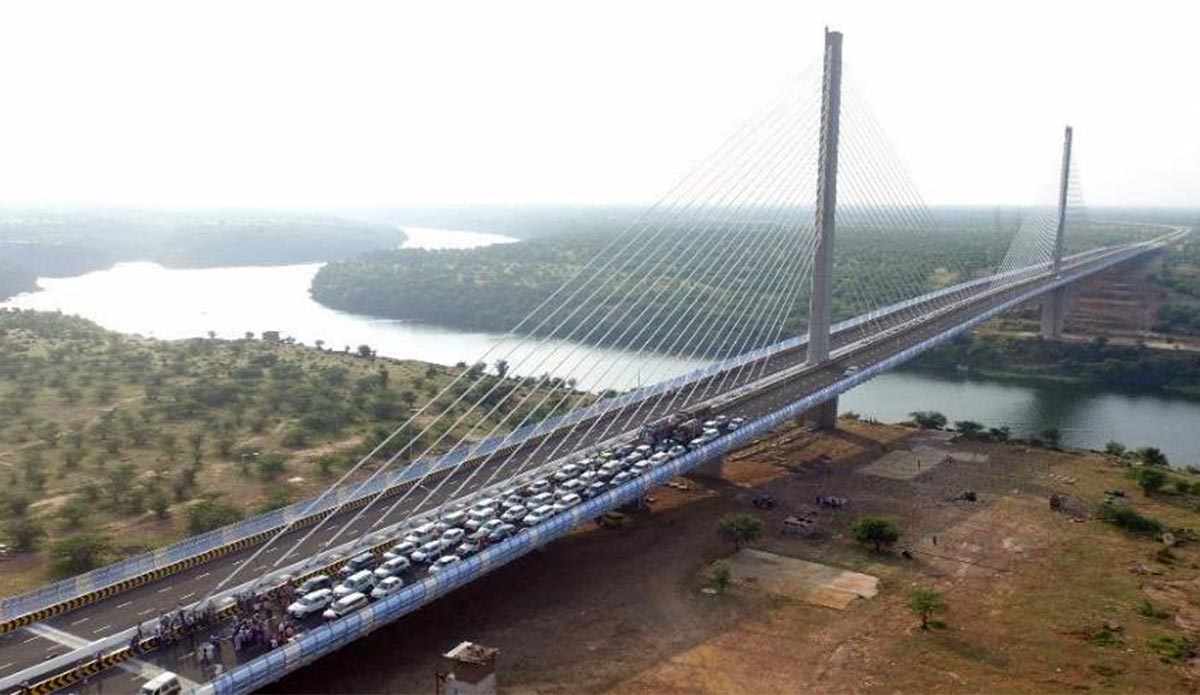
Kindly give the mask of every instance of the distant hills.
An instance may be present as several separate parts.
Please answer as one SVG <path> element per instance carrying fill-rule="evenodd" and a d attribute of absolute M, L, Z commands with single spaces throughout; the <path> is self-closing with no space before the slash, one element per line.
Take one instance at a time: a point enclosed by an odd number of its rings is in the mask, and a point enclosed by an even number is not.
<path fill-rule="evenodd" d="M 406 239 L 403 231 L 391 225 L 345 219 L 327 215 L 246 211 L 175 211 L 132 209 L 69 209 L 63 208 L 0 208 L 0 299 L 34 288 L 38 276 L 63 277 L 105 268 L 119 261 L 147 260 L 170 267 L 185 268 L 248 265 L 277 265 L 345 259 L 369 251 L 398 247 Z"/>

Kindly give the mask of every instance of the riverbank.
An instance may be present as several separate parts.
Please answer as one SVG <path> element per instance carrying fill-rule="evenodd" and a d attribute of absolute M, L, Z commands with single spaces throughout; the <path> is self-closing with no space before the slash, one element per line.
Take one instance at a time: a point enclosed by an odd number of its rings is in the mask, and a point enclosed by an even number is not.
<path fill-rule="evenodd" d="M 1200 583 L 1200 550 L 1192 541 L 1166 550 L 1152 538 L 1128 534 L 1095 518 L 1108 490 L 1124 490 L 1123 504 L 1170 527 L 1200 528 L 1190 492 L 1143 496 L 1114 461 L 1096 454 L 977 442 L 952 442 L 916 430 L 843 420 L 840 432 L 817 435 L 795 427 L 782 430 L 727 458 L 725 481 L 691 481 L 652 492 L 650 510 L 619 531 L 586 527 L 406 618 L 271 687 L 269 692 L 423 692 L 443 665 L 439 655 L 465 638 L 500 649 L 498 680 L 504 692 L 869 692 L 1058 692 L 1077 689 L 1152 692 L 1189 692 L 1199 681 L 1189 653 L 1200 629 L 1200 616 L 1188 598 Z M 842 610 L 818 604 L 822 599 L 780 595 L 766 576 L 737 578 L 724 593 L 710 593 L 713 563 L 730 555 L 733 547 L 716 533 L 718 519 L 728 513 L 751 514 L 764 525 L 753 547 L 773 554 L 879 578 L 878 595 L 849 601 Z M 902 533 L 893 549 L 877 554 L 854 541 L 850 528 L 860 516 L 886 516 Z M 933 588 L 945 601 L 932 630 L 924 631 L 906 605 L 912 587 Z M 903 451 L 944 451 L 913 468 Z M 818 495 L 845 498 L 846 506 L 835 510 L 812 504 Z M 763 493 L 773 496 L 775 508 L 759 510 L 750 501 Z M 1065 499 L 1060 512 L 1048 505 L 1054 493 Z"/>

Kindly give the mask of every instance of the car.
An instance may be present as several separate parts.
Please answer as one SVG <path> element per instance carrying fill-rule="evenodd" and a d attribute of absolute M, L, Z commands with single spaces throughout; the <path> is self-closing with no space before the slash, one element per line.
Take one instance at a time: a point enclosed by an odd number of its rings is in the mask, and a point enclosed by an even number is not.
<path fill-rule="evenodd" d="M 851 376 L 855 374 L 859 371 L 859 367 L 856 365 L 850 364 L 852 365 L 847 366 L 843 373 L 843 376 L 847 377 Z"/>
<path fill-rule="evenodd" d="M 581 474 L 577 479 L 583 483 L 585 487 L 600 479 L 597 471 L 589 470 Z"/>
<path fill-rule="evenodd" d="M 388 577 L 399 575 L 407 571 L 411 568 L 411 562 L 406 556 L 400 556 L 388 560 L 383 563 L 377 568 L 373 572 L 377 580 L 382 580 Z"/>
<path fill-rule="evenodd" d="M 392 547 L 381 556 L 386 561 L 394 559 L 398 557 L 406 557 L 419 547 L 419 544 L 406 541 Z"/>
<path fill-rule="evenodd" d="M 572 493 L 577 493 L 586 487 L 587 483 L 577 478 L 566 481 L 561 484 L 555 493 L 555 496 L 560 498 L 562 495 Z"/>
<path fill-rule="evenodd" d="M 369 597 L 374 600 L 379 600 L 387 597 L 404 587 L 404 581 L 396 576 L 389 576 L 380 581 L 370 592 Z"/>
<path fill-rule="evenodd" d="M 540 478 L 533 481 L 524 488 L 524 494 L 527 496 L 534 496 L 549 491 L 552 487 L 549 481 L 543 478 Z"/>
<path fill-rule="evenodd" d="M 428 522 L 412 530 L 411 535 L 417 538 L 417 543 L 425 543 L 431 541 L 441 532 L 438 528 L 437 524 L 433 522 Z"/>
<path fill-rule="evenodd" d="M 653 447 L 649 444 L 642 444 L 634 447 L 634 452 L 639 454 L 643 457 L 645 457 L 652 453 Z"/>
<path fill-rule="evenodd" d="M 316 591 L 323 589 L 332 589 L 333 585 L 331 578 L 327 575 L 323 574 L 318 574 L 309 578 L 294 590 L 294 597 L 299 598 Z"/>
<path fill-rule="evenodd" d="M 555 510 L 552 505 L 546 504 L 538 507 L 524 517 L 522 524 L 528 527 L 534 526 L 553 516 Z"/>
<path fill-rule="evenodd" d="M 597 472 L 598 477 L 605 480 L 610 479 L 622 470 L 621 464 L 615 461 L 611 461 L 604 464 Z"/>
<path fill-rule="evenodd" d="M 707 427 L 702 430 L 702 437 L 709 438 L 709 440 L 719 437 L 721 433 L 719 429 Z"/>
<path fill-rule="evenodd" d="M 525 498 L 519 495 L 511 495 L 504 498 L 504 499 L 501 503 L 501 507 L 505 510 L 520 506 L 520 507 L 524 507 L 525 503 Z"/>
<path fill-rule="evenodd" d="M 338 576 L 343 579 L 363 570 L 372 568 L 376 565 L 377 561 L 374 555 L 369 552 L 365 552 L 355 556 L 346 562 L 338 572 Z"/>
<path fill-rule="evenodd" d="M 536 508 L 553 502 L 554 497 L 553 492 L 548 491 L 540 493 L 529 498 L 527 502 L 527 508 Z"/>
<path fill-rule="evenodd" d="M 706 431 L 710 429 L 717 429 L 720 424 L 716 419 L 712 419 L 702 422 L 702 428 Z"/>
<path fill-rule="evenodd" d="M 622 464 L 626 467 L 630 466 L 635 463 L 644 459 L 646 457 L 641 453 L 636 451 L 626 456 L 622 459 Z"/>
<path fill-rule="evenodd" d="M 459 543 L 466 536 L 466 531 L 460 528 L 451 528 L 443 532 L 440 539 L 447 547 Z"/>
<path fill-rule="evenodd" d="M 368 569 L 364 569 L 350 576 L 332 590 L 335 599 L 340 599 L 352 593 L 367 591 L 374 585 L 375 577 L 372 571 Z"/>
<path fill-rule="evenodd" d="M 466 512 L 461 510 L 457 510 L 444 514 L 441 519 L 441 522 L 451 528 L 460 526 L 467 520 Z"/>
<path fill-rule="evenodd" d="M 615 456 L 618 458 L 622 458 L 634 452 L 635 448 L 632 444 L 625 444 L 617 447 L 614 451 Z"/>
<path fill-rule="evenodd" d="M 308 593 L 295 600 L 287 608 L 287 614 L 298 621 L 309 616 L 320 612 L 330 605 L 334 599 L 332 590 L 328 588 L 323 588 Z"/>
<path fill-rule="evenodd" d="M 163 671 L 142 685 L 138 691 L 138 695 L 177 695 L 182 692 L 182 685 L 177 674 L 169 671 Z M 21 690 L 29 690 L 25 686 Z"/>
<path fill-rule="evenodd" d="M 568 463 L 559 468 L 553 475 L 553 480 L 557 482 L 562 482 L 571 479 L 578 475 L 581 471 L 580 467 L 575 464 Z"/>
<path fill-rule="evenodd" d="M 657 452 L 648 459 L 649 464 L 654 465 L 660 465 L 670 460 L 671 455 L 666 452 Z"/>
<path fill-rule="evenodd" d="M 719 425 L 723 425 L 729 420 L 729 416 L 722 414 L 714 416 L 713 420 Z"/>
<path fill-rule="evenodd" d="M 614 486 L 620 485 L 632 479 L 634 475 L 627 471 L 623 471 L 612 478 L 611 484 Z"/>
<path fill-rule="evenodd" d="M 559 513 L 568 509 L 580 503 L 582 500 L 580 495 L 575 493 L 570 493 L 560 498 L 553 506 L 555 513 Z"/>
<path fill-rule="evenodd" d="M 603 481 L 596 481 L 591 484 L 580 493 L 584 499 L 590 499 L 603 493 L 608 488 L 608 484 Z"/>
<path fill-rule="evenodd" d="M 366 594 L 359 592 L 352 592 L 334 601 L 324 612 L 323 617 L 327 620 L 335 620 L 345 616 L 368 605 L 368 600 Z"/>
<path fill-rule="evenodd" d="M 634 475 L 640 475 L 649 471 L 654 465 L 648 460 L 637 462 L 629 472 Z"/>
<path fill-rule="evenodd" d="M 456 555 L 447 555 L 440 557 L 429 569 L 430 574 L 436 574 L 450 565 L 461 561 L 460 557 Z"/>
<path fill-rule="evenodd" d="M 490 505 L 486 507 L 478 507 L 474 508 L 468 512 L 468 518 L 464 525 L 467 530 L 474 531 L 481 527 L 482 525 L 496 516 L 496 509 Z"/>
<path fill-rule="evenodd" d="M 514 506 L 506 510 L 500 517 L 500 521 L 507 523 L 517 523 L 528 513 L 528 509 L 524 506 Z"/>
<path fill-rule="evenodd" d="M 489 497 L 483 497 L 474 501 L 472 505 L 472 509 L 477 509 L 496 506 L 496 499 Z"/>
<path fill-rule="evenodd" d="M 445 549 L 446 545 L 440 539 L 425 543 L 410 555 L 411 561 L 416 564 L 425 564 L 433 561 Z"/>
<path fill-rule="evenodd" d="M 478 552 L 481 548 L 481 547 L 478 543 L 467 541 L 460 544 L 454 549 L 453 554 L 463 558 L 468 557 Z"/>
<path fill-rule="evenodd" d="M 670 447 L 667 452 L 668 455 L 673 458 L 680 456 L 686 453 L 687 451 L 686 447 L 679 444 L 677 444 Z"/>
<path fill-rule="evenodd" d="M 732 431 L 737 430 L 745 424 L 746 420 L 744 417 L 734 417 L 728 422 L 726 426 L 727 430 Z"/>
<path fill-rule="evenodd" d="M 496 543 L 504 540 L 512 536 L 518 530 L 515 525 L 508 523 L 504 523 L 491 531 L 486 538 L 487 543 Z"/>
<path fill-rule="evenodd" d="M 599 466 L 601 462 L 598 459 L 589 457 L 590 458 L 585 458 L 578 462 L 580 469 L 584 471 L 589 471 Z"/>

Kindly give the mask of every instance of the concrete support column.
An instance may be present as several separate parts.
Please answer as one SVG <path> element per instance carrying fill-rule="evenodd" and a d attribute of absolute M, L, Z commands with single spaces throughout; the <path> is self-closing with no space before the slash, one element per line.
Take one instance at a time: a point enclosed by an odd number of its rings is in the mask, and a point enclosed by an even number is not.
<path fill-rule="evenodd" d="M 816 244 L 814 255 L 809 313 L 809 336 L 807 348 L 807 362 L 813 365 L 828 359 L 830 344 L 833 245 L 835 229 L 840 101 L 842 34 L 826 30 L 825 39 L 824 74 L 822 93 L 822 115 L 815 215 Z"/>
<path fill-rule="evenodd" d="M 1066 211 L 1067 207 L 1073 131 L 1070 125 L 1065 128 L 1059 192 L 1058 212 L 1054 252 L 1052 263 L 1052 272 L 1055 277 L 1060 276 L 1065 234 Z M 1047 294 L 1043 298 L 1041 320 L 1041 335 L 1045 340 L 1059 340 L 1062 336 L 1066 304 L 1066 288 L 1062 287 Z"/>
<path fill-rule="evenodd" d="M 724 457 L 721 456 L 697 466 L 691 469 L 688 475 L 705 479 L 718 480 L 723 478 L 723 473 Z"/>
<path fill-rule="evenodd" d="M 814 407 L 805 413 L 805 418 L 812 422 L 820 429 L 836 429 L 838 410 L 838 396 L 831 399 Z"/>

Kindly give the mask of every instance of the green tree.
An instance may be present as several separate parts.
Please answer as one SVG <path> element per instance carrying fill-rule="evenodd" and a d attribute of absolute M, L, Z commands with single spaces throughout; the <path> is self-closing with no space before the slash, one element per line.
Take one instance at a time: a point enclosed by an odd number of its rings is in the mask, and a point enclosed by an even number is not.
<path fill-rule="evenodd" d="M 1127 452 L 1126 446 L 1120 442 L 1114 440 L 1110 440 L 1105 444 L 1104 453 L 1107 455 L 1119 458 L 1123 458 Z"/>
<path fill-rule="evenodd" d="M 851 529 L 852 535 L 856 541 L 865 544 L 871 544 L 876 552 L 881 552 L 884 546 L 889 546 L 893 544 L 900 538 L 901 534 L 899 527 L 889 520 L 877 517 L 862 517 L 855 521 Z"/>
<path fill-rule="evenodd" d="M 104 555 L 110 547 L 108 540 L 102 536 L 92 533 L 84 533 L 65 538 L 51 545 L 51 554 L 54 559 L 56 567 L 61 574 L 77 574 L 91 570 L 99 566 Z"/>
<path fill-rule="evenodd" d="M 187 513 L 188 521 L 188 530 L 193 535 L 199 534 L 240 521 L 243 517 L 241 511 L 234 507 L 214 500 L 204 500 L 189 508 Z"/>
<path fill-rule="evenodd" d="M 1041 430 L 1038 434 L 1038 438 L 1047 446 L 1051 448 L 1058 448 L 1061 440 L 1061 433 L 1059 429 L 1055 427 L 1048 427 Z"/>
<path fill-rule="evenodd" d="M 720 594 L 724 592 L 732 582 L 731 570 L 728 563 L 722 560 L 713 564 L 710 575 L 714 587 Z"/>
<path fill-rule="evenodd" d="M 975 421 L 967 420 L 961 420 L 954 423 L 955 429 L 964 436 L 968 438 L 976 438 L 983 432 L 984 428 L 982 424 Z"/>
<path fill-rule="evenodd" d="M 922 429 L 942 429 L 948 422 L 946 416 L 941 413 L 934 411 L 914 411 L 909 414 L 913 421 Z"/>
<path fill-rule="evenodd" d="M 1169 467 L 1168 457 L 1158 447 L 1144 447 L 1139 449 L 1135 452 L 1137 457 L 1143 464 L 1148 466 Z"/>
<path fill-rule="evenodd" d="M 1148 496 L 1161 489 L 1167 483 L 1167 476 L 1161 469 L 1142 467 L 1135 470 L 1135 479 L 1144 494 Z"/>
<path fill-rule="evenodd" d="M 260 476 L 269 481 L 276 481 L 286 470 L 286 459 L 282 454 L 273 452 L 259 456 L 257 460 Z"/>
<path fill-rule="evenodd" d="M 494 363 L 494 367 L 498 376 L 502 379 L 506 377 L 509 370 L 509 363 L 503 359 L 499 359 Z"/>
<path fill-rule="evenodd" d="M 929 626 L 929 619 L 935 613 L 945 609 L 945 601 L 940 593 L 932 589 L 924 587 L 915 587 L 910 591 L 906 606 L 921 619 L 921 630 L 927 630 Z"/>
<path fill-rule="evenodd" d="M 749 514 L 728 514 L 719 519 L 718 530 L 723 539 L 733 542 L 735 551 L 740 550 L 741 545 L 755 541 L 763 534 L 763 524 L 759 519 Z"/>
<path fill-rule="evenodd" d="M 8 522 L 5 527 L 6 533 L 16 551 L 32 551 L 37 549 L 46 534 L 45 530 L 40 521 L 27 517 L 22 517 Z"/>

